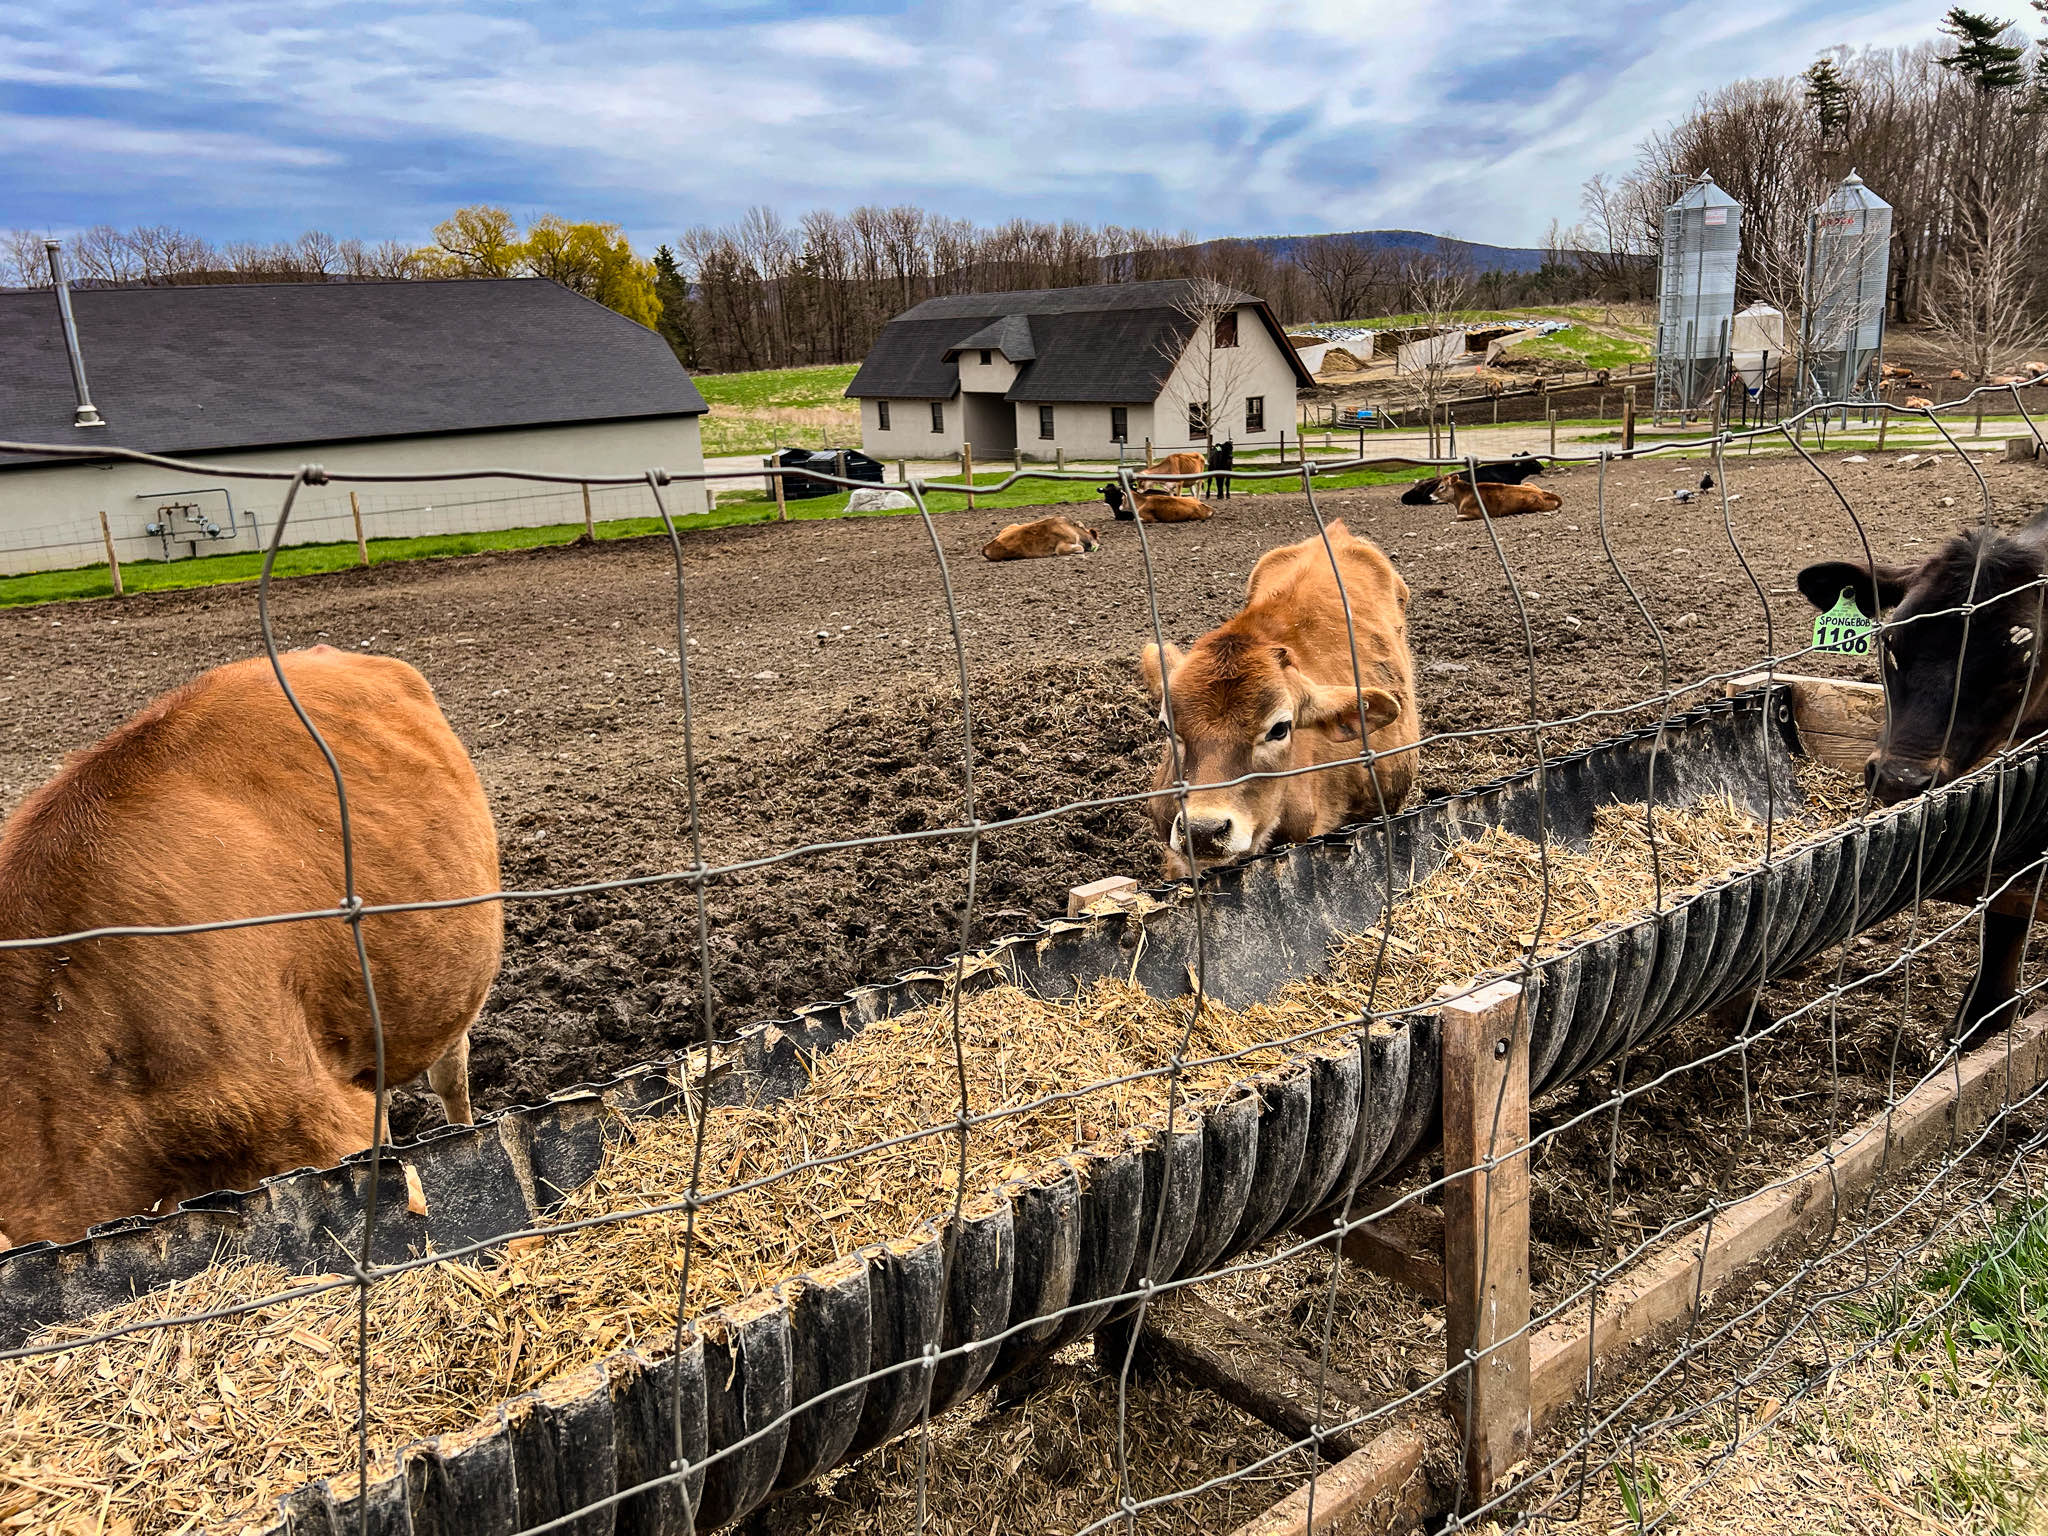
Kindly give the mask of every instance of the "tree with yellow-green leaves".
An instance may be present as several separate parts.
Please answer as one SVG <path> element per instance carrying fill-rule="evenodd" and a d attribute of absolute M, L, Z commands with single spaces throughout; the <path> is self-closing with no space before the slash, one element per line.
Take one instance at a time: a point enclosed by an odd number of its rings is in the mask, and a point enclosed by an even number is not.
<path fill-rule="evenodd" d="M 529 275 L 550 279 L 652 329 L 658 326 L 662 313 L 654 265 L 636 256 L 618 224 L 568 220 L 553 214 L 540 215 L 523 234 L 508 210 L 490 204 L 463 207 L 434 228 L 434 243 L 416 254 L 424 275 L 444 277 L 499 277 Z"/>

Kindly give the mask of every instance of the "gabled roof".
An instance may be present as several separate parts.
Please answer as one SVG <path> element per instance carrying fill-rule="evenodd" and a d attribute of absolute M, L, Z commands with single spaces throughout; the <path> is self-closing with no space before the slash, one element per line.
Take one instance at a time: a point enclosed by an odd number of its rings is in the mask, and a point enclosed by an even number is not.
<path fill-rule="evenodd" d="M 846 390 L 850 398 L 948 399 L 959 390 L 956 356 L 966 349 L 1002 346 L 996 338 L 1023 330 L 1032 352 L 1004 397 L 1016 402 L 1145 404 L 1157 400 L 1185 346 L 1190 324 L 1184 309 L 1194 284 L 1186 278 L 1005 293 L 952 295 L 926 300 L 888 323 Z M 1313 383 L 1268 307 L 1254 296 L 1232 292 L 1236 302 L 1253 307 L 1305 387 Z M 1023 361 L 1003 347 L 1006 358 Z"/>
<path fill-rule="evenodd" d="M 987 349 L 998 351 L 1010 362 L 1019 364 L 1034 360 L 1036 353 L 1028 317 L 1021 314 L 1008 314 L 994 321 L 956 343 L 945 353 L 947 360 L 955 359 L 959 353 L 970 350 Z"/>
<path fill-rule="evenodd" d="M 49 289 L 0 293 L 0 439 L 186 453 L 704 413 L 708 407 L 666 343 L 656 333 L 549 280 L 523 279 L 229 285 L 75 290 L 71 295 L 92 397 L 108 426 L 84 429 L 73 426 L 74 394 L 55 296 Z M 0 468 L 36 461 L 28 456 L 0 454 Z"/>

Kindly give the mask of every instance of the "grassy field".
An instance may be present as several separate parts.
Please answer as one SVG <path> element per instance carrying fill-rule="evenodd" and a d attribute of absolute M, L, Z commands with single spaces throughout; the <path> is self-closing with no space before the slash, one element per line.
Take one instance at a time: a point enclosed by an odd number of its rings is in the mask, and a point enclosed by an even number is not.
<path fill-rule="evenodd" d="M 514 530 L 367 541 L 371 564 L 441 558 L 572 543 L 582 536 L 581 522 Z M 249 552 L 168 562 L 134 562 L 123 565 L 124 586 L 129 595 L 253 581 L 261 574 L 261 555 Z M 105 565 L 0 578 L 0 609 L 110 596 L 113 588 Z M 977 491 L 976 509 L 1021 509 L 1096 499 L 1092 481 L 1024 480 L 1004 491 Z M 773 498 L 759 491 L 726 491 L 714 511 L 677 522 L 684 536 L 707 529 L 774 521 Z M 351 542 L 297 546 L 280 551 L 274 575 L 296 577 L 350 569 L 359 565 L 355 543 Z M 846 494 L 786 503 L 790 521 L 804 521 L 856 516 L 904 516 L 903 509 L 849 515 Z M 598 540 L 647 537 L 663 532 L 658 518 L 644 517 L 596 522 Z M 1414 474 L 1378 471 L 1316 478 L 1318 490 L 1407 482 Z M 931 489 L 926 500 L 934 514 L 966 510 L 965 492 Z M 1241 494 L 1298 492 L 1299 479 L 1244 483 Z M 1004 474 L 976 473 L 976 485 L 995 485 Z"/>
<path fill-rule="evenodd" d="M 1519 343 L 1504 352 L 1506 359 L 1554 359 L 1587 369 L 1620 369 L 1649 363 L 1652 359 L 1651 331 L 1631 326 L 1602 327 L 1591 324 L 1575 324 L 1565 329 Z"/>
<path fill-rule="evenodd" d="M 847 364 L 695 376 L 694 382 L 712 409 L 703 422 L 703 448 L 706 456 L 769 452 L 781 446 L 834 447 L 857 445 L 859 437 L 858 404 L 843 397 L 857 366 Z"/>

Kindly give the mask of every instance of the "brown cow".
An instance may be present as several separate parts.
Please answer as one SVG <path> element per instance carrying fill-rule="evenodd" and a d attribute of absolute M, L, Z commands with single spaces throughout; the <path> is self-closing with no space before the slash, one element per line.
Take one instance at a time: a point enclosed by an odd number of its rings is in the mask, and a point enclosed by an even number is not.
<path fill-rule="evenodd" d="M 984 558 L 992 562 L 1090 553 L 1099 546 L 1093 532 L 1073 520 L 1059 515 L 1050 515 L 1032 522 L 1007 525 L 983 550 Z"/>
<path fill-rule="evenodd" d="M 1531 485 L 1482 484 L 1476 492 L 1470 481 L 1462 476 L 1450 476 L 1439 482 L 1435 500 L 1455 505 L 1457 517 L 1462 520 L 1479 520 L 1486 516 L 1500 517 L 1559 510 L 1562 505 L 1561 498 L 1553 492 Z M 1481 494 L 1484 498 L 1483 511 L 1480 500 Z"/>
<path fill-rule="evenodd" d="M 1327 552 L 1320 536 L 1265 553 L 1250 576 L 1244 609 L 1185 652 L 1148 646 L 1141 661 L 1148 688 L 1166 721 L 1162 684 L 1170 689 L 1173 724 L 1189 789 L 1184 823 L 1177 794 L 1157 795 L 1148 805 L 1171 874 L 1192 873 L 1192 864 L 1219 862 L 1326 832 L 1356 817 L 1398 807 L 1414 779 L 1419 731 L 1406 629 L 1407 586 L 1381 550 L 1332 521 Z M 1375 752 L 1400 755 L 1315 773 L 1231 781 L 1359 756 L 1361 703 L 1365 738 Z M 1155 790 L 1174 784 L 1174 751 L 1168 744 L 1154 777 Z M 1354 676 L 1344 607 L 1348 598 L 1360 675 Z M 1331 566 L 1331 551 L 1344 576 L 1341 596 Z"/>
<path fill-rule="evenodd" d="M 1137 513 L 1139 520 L 1150 523 L 1176 523 L 1206 520 L 1215 515 L 1213 508 L 1194 498 L 1154 492 L 1141 493 L 1137 501 Z"/>
<path fill-rule="evenodd" d="M 1961 370 L 1952 368 L 1948 376 L 1951 381 L 1966 381 L 1966 374 Z"/>
<path fill-rule="evenodd" d="M 1925 397 L 1909 396 L 1902 402 L 1907 409 L 1931 409 L 1935 402 Z"/>
<path fill-rule="evenodd" d="M 1203 474 L 1208 469 L 1202 453 L 1190 451 L 1166 454 L 1145 466 L 1136 482 L 1143 489 L 1143 476 L 1195 476 Z M 1184 489 L 1191 481 L 1173 481 L 1165 484 L 1162 488 L 1172 491 Z"/>
<path fill-rule="evenodd" d="M 97 1221 L 155 1209 L 304 1165 L 328 1166 L 372 1143 L 374 1039 L 349 926 L 324 918 L 187 935 L 91 939 L 0 954 L 0 1228 L 16 1242 L 73 1239 Z M 0 834 L 0 938 L 41 937 L 116 925 L 172 925 L 338 907 L 344 890 L 335 792 L 327 766 L 280 691 L 266 658 L 220 667 L 150 705 L 24 800 Z M 282 658 L 287 678 L 339 761 L 349 795 L 357 890 L 367 904 L 481 895 L 498 889 L 497 839 L 478 778 L 422 676 L 402 661 L 318 647 Z M 467 1033 L 499 969 L 503 926 L 500 905 L 488 903 L 431 912 L 373 915 L 361 924 L 384 1030 L 386 1083 L 397 1086 L 425 1071 L 452 1121 L 468 1121 Z"/>

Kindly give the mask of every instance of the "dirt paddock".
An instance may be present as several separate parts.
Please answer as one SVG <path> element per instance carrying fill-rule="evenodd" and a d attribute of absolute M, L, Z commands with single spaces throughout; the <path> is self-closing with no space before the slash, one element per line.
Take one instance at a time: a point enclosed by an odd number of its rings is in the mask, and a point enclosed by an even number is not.
<path fill-rule="evenodd" d="M 412 564 L 280 583 L 274 603 L 280 637 L 400 655 L 424 671 L 477 763 L 498 817 L 507 885 L 534 888 L 688 865 L 671 557 L 665 541 L 642 540 Z M 945 826 L 963 819 L 960 699 L 937 568 L 918 520 L 899 517 L 708 531 L 684 539 L 705 860 L 722 864 L 808 843 Z M 1137 533 L 1096 503 L 1070 509 L 1104 539 L 1093 557 L 987 565 L 977 551 L 1013 512 L 948 513 L 938 519 L 964 628 L 972 694 L 977 811 L 984 823 L 1146 785 L 1159 747 L 1134 660 L 1152 631 Z M 511 906 L 505 969 L 475 1035 L 473 1068 L 480 1110 L 531 1101 L 700 1035 L 694 904 L 684 886 Z M 722 1031 L 949 953 L 959 938 L 967 843 L 952 838 L 809 855 L 717 882 L 710 893 L 713 1000 Z M 206 667 L 260 651 L 253 588 L 244 586 L 0 614 L 0 811 L 139 706 Z M 1321 508 L 1387 548 L 1412 586 L 1411 626 L 1425 731 L 1454 731 L 1526 721 L 1529 683 L 1519 614 L 1484 524 L 1456 522 L 1446 508 L 1400 506 L 1397 487 L 1324 494 Z M 1627 705 L 1657 689 L 1657 647 L 1600 552 L 1591 468 L 1552 474 L 1564 510 L 1498 525 L 1535 636 L 1535 696 L 1547 718 Z M 1608 471 L 1613 547 L 1667 634 L 1676 677 L 1727 671 L 1765 654 L 1766 614 L 1723 529 L 1719 497 L 1674 502 L 1704 465 L 1650 460 Z M 1153 874 L 1157 863 L 1138 807 L 1080 810 L 982 839 L 977 937 L 1061 911 L 1068 886 L 1111 873 Z M 1812 616 L 1792 585 L 1801 564 L 1855 550 L 1856 532 L 1827 488 L 1799 461 L 1734 457 L 1727 466 L 1735 531 L 1765 592 L 1777 650 L 1802 644 Z M 1259 553 L 1314 532 L 1299 496 L 1234 498 L 1212 522 L 1150 529 L 1160 621 L 1169 639 L 1190 639 L 1232 613 Z M 1951 455 L 1930 469 L 1895 471 L 1884 457 L 1834 468 L 1879 552 L 1905 558 L 1978 517 L 1977 479 Z M 1425 754 L 1423 784 L 1451 790 L 1528 759 L 1527 736 L 1442 743 Z M 2048 499 L 2048 472 L 1983 462 L 2000 520 L 2013 523 Z M 1604 736 L 1632 719 L 1611 717 L 1545 733 L 1549 751 Z M 419 1088 L 400 1095 L 398 1131 L 431 1124 L 439 1109 Z"/>

